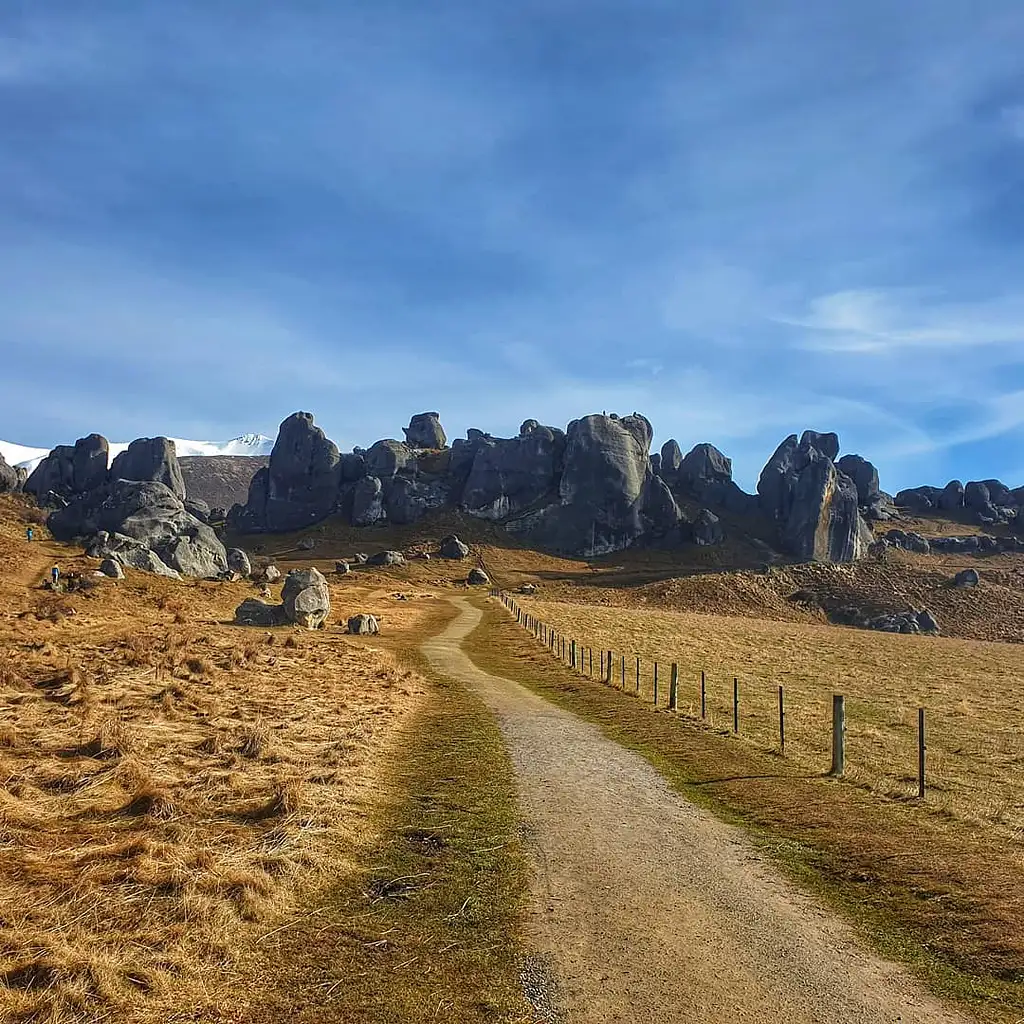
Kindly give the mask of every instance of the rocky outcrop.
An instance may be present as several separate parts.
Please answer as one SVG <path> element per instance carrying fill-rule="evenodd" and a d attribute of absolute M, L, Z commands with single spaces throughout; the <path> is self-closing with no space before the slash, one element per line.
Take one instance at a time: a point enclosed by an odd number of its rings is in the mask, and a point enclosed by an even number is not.
<path fill-rule="evenodd" d="M 109 443 L 99 434 L 91 434 L 86 437 L 78 439 L 74 446 L 62 445 L 56 447 L 41 461 L 25 483 L 24 489 L 42 502 L 46 502 L 50 494 L 64 499 L 96 489 L 106 483 L 108 476 Z M 149 476 L 137 479 L 151 479 Z"/>
<path fill-rule="evenodd" d="M 392 550 L 387 550 L 376 553 L 365 560 L 365 564 L 376 567 L 381 566 L 403 566 L 407 563 L 404 555 L 400 552 Z"/>
<path fill-rule="evenodd" d="M 722 542 L 724 538 L 724 534 L 719 517 L 707 509 L 702 509 L 698 514 L 691 527 L 693 542 L 699 546 L 707 546 L 716 545 Z"/>
<path fill-rule="evenodd" d="M 970 568 L 959 571 L 955 574 L 952 581 L 952 585 L 958 588 L 973 587 L 978 585 L 980 581 L 980 574 L 974 568 Z"/>
<path fill-rule="evenodd" d="M 408 427 L 403 428 L 408 446 L 414 449 L 441 449 L 447 447 L 447 440 L 446 435 L 440 423 L 438 412 L 426 412 L 414 415 L 411 419 Z"/>
<path fill-rule="evenodd" d="M 592 415 L 570 423 L 566 435 L 564 466 L 558 485 L 558 500 L 506 523 L 506 528 L 535 544 L 566 554 L 594 555 L 624 549 L 642 536 L 648 526 L 643 510 L 661 503 L 646 501 L 654 477 L 650 470 L 649 449 L 652 433 L 651 424 L 635 412 L 632 416 Z"/>
<path fill-rule="evenodd" d="M 286 620 L 283 605 L 266 603 L 254 598 L 246 598 L 236 609 L 234 615 L 234 622 L 239 625 L 263 627 L 271 627 L 285 624 Z"/>
<path fill-rule="evenodd" d="M 267 468 L 254 475 L 246 506 L 234 506 L 230 516 L 231 524 L 243 532 L 284 532 L 296 530 L 321 520 L 334 510 L 338 502 L 342 470 L 341 457 L 337 448 L 315 424 L 312 414 L 297 411 L 282 422 Z"/>
<path fill-rule="evenodd" d="M 177 459 L 174 442 L 164 437 L 141 438 L 131 442 L 127 449 L 114 458 L 109 471 L 109 480 L 151 481 L 163 484 L 178 498 L 184 500 L 186 492 L 184 482 Z M 78 445 L 76 445 L 76 471 L 78 462 Z"/>
<path fill-rule="evenodd" d="M 525 510 L 545 498 L 551 500 L 556 493 L 567 439 L 561 430 L 540 425 L 536 420 L 527 420 L 521 425 L 519 437 L 508 439 L 496 439 L 478 432 L 465 443 L 474 447 L 470 468 L 461 492 L 461 507 L 472 515 L 489 519 L 502 519 Z"/>
<path fill-rule="evenodd" d="M 485 571 L 475 566 L 469 573 L 467 577 L 467 583 L 472 586 L 488 585 L 490 581 Z"/>
<path fill-rule="evenodd" d="M 94 538 L 116 534 L 133 542 L 131 553 L 124 550 L 103 550 L 94 556 L 112 555 L 132 567 L 160 571 L 158 566 L 138 549 L 146 549 L 168 568 L 184 575 L 210 577 L 219 575 L 227 570 L 226 551 L 213 530 L 187 512 L 181 499 L 164 484 L 154 481 L 116 480 L 87 494 L 78 496 L 48 517 L 48 526 L 56 539 L 67 541 L 77 538 Z"/>
<path fill-rule="evenodd" d="M 860 516 L 858 490 L 852 479 L 836 467 L 833 458 L 838 452 L 838 437 L 834 434 L 805 431 L 801 439 L 792 434 L 780 445 L 762 472 L 757 487 L 761 509 L 777 523 L 782 546 L 791 556 L 808 561 L 850 562 L 864 556 L 871 541 L 870 532 Z"/>
<path fill-rule="evenodd" d="M 373 525 L 385 518 L 384 497 L 382 482 L 378 477 L 372 475 L 364 477 L 356 483 L 352 493 L 352 507 L 350 517 L 352 524 L 360 527 Z"/>

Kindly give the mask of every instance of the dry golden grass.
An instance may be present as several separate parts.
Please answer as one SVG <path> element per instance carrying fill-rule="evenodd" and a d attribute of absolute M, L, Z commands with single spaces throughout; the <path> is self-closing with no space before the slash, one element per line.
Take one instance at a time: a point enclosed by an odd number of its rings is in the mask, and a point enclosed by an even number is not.
<path fill-rule="evenodd" d="M 929 804 L 965 820 L 997 827 L 1021 839 L 1024 835 L 1024 650 L 1019 645 L 919 636 L 896 635 L 816 624 L 662 611 L 608 608 L 521 598 L 521 605 L 565 635 L 594 648 L 594 674 L 598 673 L 600 648 L 613 649 L 616 684 L 625 654 L 627 691 L 635 691 L 636 657 L 641 657 L 641 696 L 651 701 L 653 662 L 659 662 L 659 701 L 667 703 L 670 665 L 676 661 L 680 674 L 679 709 L 682 714 L 699 718 L 700 672 L 706 672 L 708 726 L 731 731 L 733 678 L 740 680 L 740 734 L 767 748 L 778 747 L 777 686 L 784 685 L 786 700 L 786 755 L 806 767 L 826 770 L 829 763 L 832 694 L 841 693 L 847 697 L 847 777 L 897 799 L 916 794 L 917 746 L 917 707 L 926 707 L 927 725 Z"/>
<path fill-rule="evenodd" d="M 18 1022 L 166 1019 L 172 1005 L 201 1016 L 251 940 L 294 912 L 296 895 L 328 873 L 333 878 L 351 867 L 375 799 L 375 780 L 399 726 L 420 701 L 423 682 L 380 646 L 344 637 L 339 626 L 302 635 L 281 630 L 292 643 L 266 644 L 266 632 L 230 626 L 231 611 L 252 589 L 246 584 L 180 583 L 131 572 L 123 582 L 104 581 L 93 592 L 60 597 L 72 614 L 35 616 L 41 582 L 52 563 L 90 573 L 95 564 L 45 538 L 28 547 L 15 516 L 0 514 L 0 563 L 15 567 L 0 583 L 0 1020 Z M 377 612 L 393 633 L 416 628 L 425 603 L 393 603 L 364 589 L 335 594 L 340 620 L 353 609 Z"/>

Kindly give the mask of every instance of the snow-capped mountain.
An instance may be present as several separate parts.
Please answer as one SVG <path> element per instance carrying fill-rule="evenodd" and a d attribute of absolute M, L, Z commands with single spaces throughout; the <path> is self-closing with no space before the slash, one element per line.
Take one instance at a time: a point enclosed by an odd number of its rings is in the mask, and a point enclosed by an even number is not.
<path fill-rule="evenodd" d="M 221 455 L 244 456 L 269 456 L 275 440 L 257 433 L 251 433 L 226 441 L 200 441 L 172 438 L 178 456 L 216 456 Z M 35 448 L 0 440 L 0 453 L 9 465 L 23 467 L 30 473 L 50 452 L 50 448 Z M 128 447 L 128 442 L 111 442 L 109 448 L 110 460 Z"/>

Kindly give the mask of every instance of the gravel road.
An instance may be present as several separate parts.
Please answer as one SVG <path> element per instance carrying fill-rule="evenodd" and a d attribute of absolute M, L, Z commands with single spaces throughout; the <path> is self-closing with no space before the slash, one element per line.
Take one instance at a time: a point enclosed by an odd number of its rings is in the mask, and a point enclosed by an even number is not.
<path fill-rule="evenodd" d="M 941 1004 L 904 970 L 867 951 L 842 921 L 781 877 L 740 832 L 674 794 L 649 763 L 602 736 L 596 728 L 515 683 L 478 670 L 463 651 L 460 642 L 479 623 L 481 612 L 458 598 L 459 618 L 422 648 L 435 668 L 475 689 L 492 709 L 501 725 L 517 775 L 533 869 L 534 893 L 528 938 L 556 976 L 558 1010 L 538 1010 L 538 1020 L 564 1019 L 572 1023 L 727 1024 L 768 1021 L 948 1024 L 970 1020 Z"/>

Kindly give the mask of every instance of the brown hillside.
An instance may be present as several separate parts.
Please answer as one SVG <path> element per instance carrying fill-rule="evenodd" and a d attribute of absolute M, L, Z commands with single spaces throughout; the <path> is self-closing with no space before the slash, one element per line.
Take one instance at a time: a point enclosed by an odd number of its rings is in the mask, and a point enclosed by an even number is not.
<path fill-rule="evenodd" d="M 269 464 L 269 456 L 219 456 L 186 456 L 179 459 L 188 497 L 206 502 L 212 508 L 230 509 L 233 504 L 246 502 L 250 481 L 257 471 Z"/>

